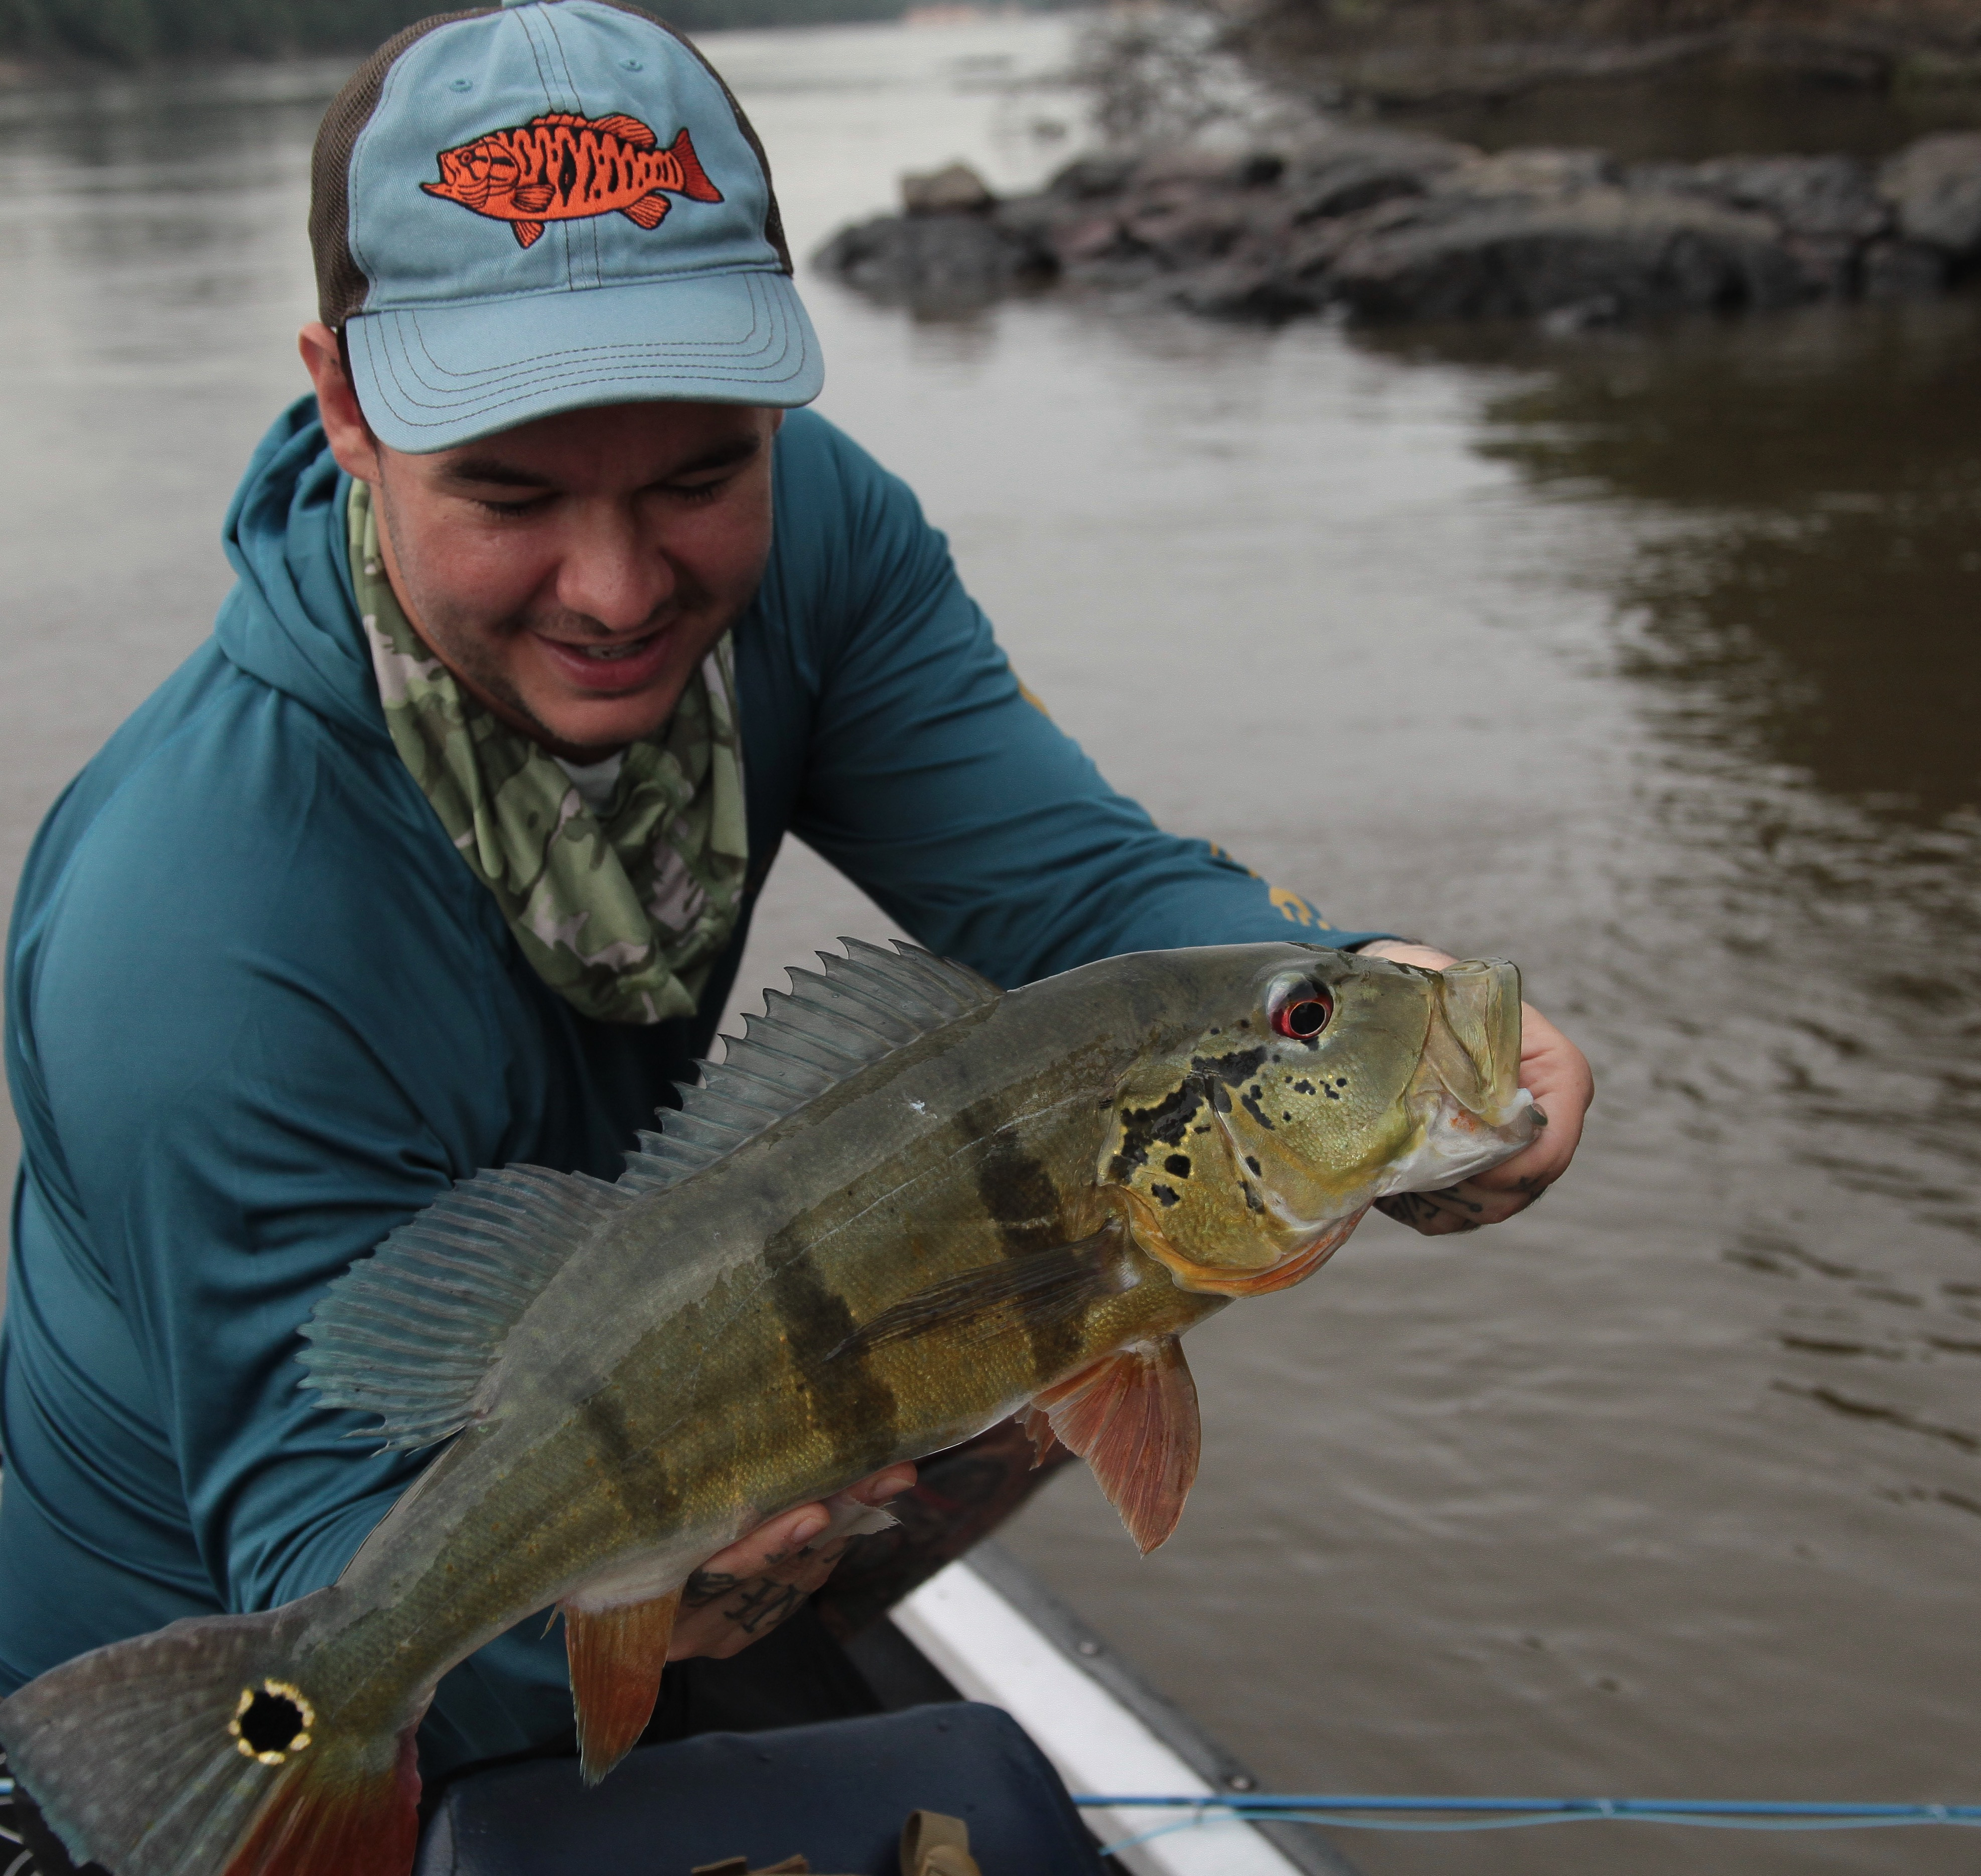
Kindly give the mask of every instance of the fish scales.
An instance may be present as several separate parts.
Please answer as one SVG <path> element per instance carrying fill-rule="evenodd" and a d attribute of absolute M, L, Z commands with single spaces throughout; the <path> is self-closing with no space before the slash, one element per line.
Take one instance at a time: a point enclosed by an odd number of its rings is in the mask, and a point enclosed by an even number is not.
<path fill-rule="evenodd" d="M 71 1848 L 127 1876 L 343 1876 L 358 1816 L 385 1846 L 359 1876 L 404 1876 L 411 1733 L 441 1673 L 521 1619 L 561 1604 L 568 1631 L 610 1611 L 664 1606 L 694 1567 L 770 1515 L 834 1494 L 884 1465 L 943 1449 L 1030 1405 L 1085 1457 L 1145 1548 L 1173 1526 L 1197 1461 L 1196 1407 L 1175 1338 L 1233 1298 L 1298 1281 L 1342 1238 L 1375 1196 L 1457 1178 L 1518 1149 L 1539 1124 L 1518 1085 L 1518 982 L 1510 966 L 1462 965 L 1439 975 L 1290 943 L 1117 958 L 999 997 L 957 973 L 952 1004 L 934 963 L 862 948 L 812 1001 L 864 994 L 863 1029 L 909 1036 L 661 1190 L 642 1184 L 638 1155 L 621 1188 L 490 1175 L 385 1246 L 375 1280 L 361 1265 L 318 1310 L 311 1376 L 329 1399 L 365 1399 L 361 1303 L 437 1246 L 454 1285 L 512 1238 L 554 1267 L 493 1341 L 493 1365 L 458 1413 L 457 1435 L 379 1524 L 335 1587 L 267 1616 L 210 1618 L 82 1657 L 0 1704 L 0 1738 Z M 296 1727 L 292 1742 L 264 1753 L 179 1725 L 175 1774 L 233 1794 L 198 1823 L 144 1827 L 123 1798 L 70 1781 L 75 1714 L 132 1712 L 153 1688 L 173 1708 Z M 791 1006 L 749 1041 L 807 1061 L 861 1048 L 844 1021 Z M 919 1035 L 874 984 L 909 1008 L 960 1009 Z M 240 1662 L 268 1649 L 258 1681 Z"/>

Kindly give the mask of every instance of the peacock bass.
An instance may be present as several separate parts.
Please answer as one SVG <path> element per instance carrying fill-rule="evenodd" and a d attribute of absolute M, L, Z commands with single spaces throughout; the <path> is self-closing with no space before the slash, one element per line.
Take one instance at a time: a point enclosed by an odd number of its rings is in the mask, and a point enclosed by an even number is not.
<path fill-rule="evenodd" d="M 328 1407 L 369 1410 L 393 1447 L 450 1443 L 388 1513 L 335 1585 L 267 1613 L 193 1618 L 70 1661 L 0 1703 L 0 1743 L 75 1858 L 136 1876 L 405 1876 L 417 1844 L 415 1731 L 444 1672 L 534 1611 L 562 1611 L 584 1776 L 601 1778 L 637 1741 L 653 1709 L 681 1588 L 694 1567 L 771 1516 L 970 1437 L 1015 1412 L 1084 1457 L 1145 1552 L 1174 1529 L 1198 1461 L 1198 1409 L 1178 1337 L 1234 1299 L 1283 1289 L 1312 1273 L 1380 1196 L 1447 1185 L 1518 1151 L 1544 1118 L 1519 1085 L 1519 976 L 1507 963 L 1462 962 L 1438 972 L 1291 942 L 1117 956 L 1009 993 L 927 954 L 854 943 L 777 994 L 610 1182 L 521 1166 L 477 1175 L 393 1234 L 330 1289 L 302 1330 L 308 1380 Z"/>

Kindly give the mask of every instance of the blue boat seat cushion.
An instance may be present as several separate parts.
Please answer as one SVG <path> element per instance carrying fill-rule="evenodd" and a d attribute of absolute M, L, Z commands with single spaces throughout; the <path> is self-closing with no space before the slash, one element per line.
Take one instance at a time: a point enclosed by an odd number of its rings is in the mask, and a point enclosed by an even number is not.
<path fill-rule="evenodd" d="M 986 1704 L 947 1702 L 894 1713 L 755 1733 L 713 1733 L 635 1750 L 597 1789 L 586 1791 L 573 1758 L 538 1759 L 467 1772 L 450 1783 L 433 1809 L 421 1841 L 415 1876 L 688 1876 L 695 1868 L 741 1855 L 754 1870 L 801 1853 L 814 1871 L 856 1876 L 898 1876 L 901 1831 L 912 1811 L 929 1810 L 964 1820 L 982 1876 L 1100 1876 L 1098 1851 L 1052 1767 L 1009 1714 Z"/>

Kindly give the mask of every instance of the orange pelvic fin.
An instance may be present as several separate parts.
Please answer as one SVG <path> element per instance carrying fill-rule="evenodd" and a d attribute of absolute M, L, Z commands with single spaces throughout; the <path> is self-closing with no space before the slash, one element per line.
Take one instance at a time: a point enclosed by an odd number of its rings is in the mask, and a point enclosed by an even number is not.
<path fill-rule="evenodd" d="M 582 1774 L 587 1784 L 598 1784 L 636 1743 L 653 1714 L 681 1598 L 678 1590 L 648 1600 L 600 1611 L 585 1611 L 568 1603 L 564 1607 L 568 1658 L 575 1710 Z"/>
<path fill-rule="evenodd" d="M 721 192 L 708 178 L 694 150 L 688 130 L 684 128 L 671 147 L 670 152 L 680 165 L 684 178 L 681 192 L 691 199 L 708 203 L 723 201 Z"/>
<path fill-rule="evenodd" d="M 528 220 L 516 220 L 511 224 L 519 246 L 527 249 L 542 235 L 544 225 L 541 221 Z"/>
<path fill-rule="evenodd" d="M 623 212 L 643 229 L 650 229 L 658 225 L 668 212 L 669 205 L 664 196 L 651 194 L 637 199 L 625 208 Z"/>
<path fill-rule="evenodd" d="M 1201 1428 L 1196 1391 L 1179 1343 L 1170 1337 L 1134 1345 L 1090 1366 L 1037 1397 L 1032 1412 L 1044 1415 L 1057 1440 L 1087 1461 L 1104 1493 L 1144 1554 L 1163 1543 L 1175 1528 L 1198 1467 Z"/>

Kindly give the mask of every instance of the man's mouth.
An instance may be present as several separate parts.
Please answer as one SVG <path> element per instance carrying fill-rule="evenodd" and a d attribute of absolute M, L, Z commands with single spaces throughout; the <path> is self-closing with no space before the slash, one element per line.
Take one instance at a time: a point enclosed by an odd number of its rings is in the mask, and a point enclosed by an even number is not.
<path fill-rule="evenodd" d="M 611 694 L 643 690 L 661 673 L 670 656 L 671 633 L 664 628 L 624 639 L 597 641 L 571 641 L 540 635 L 538 640 L 551 666 L 566 682 L 581 690 Z"/>

